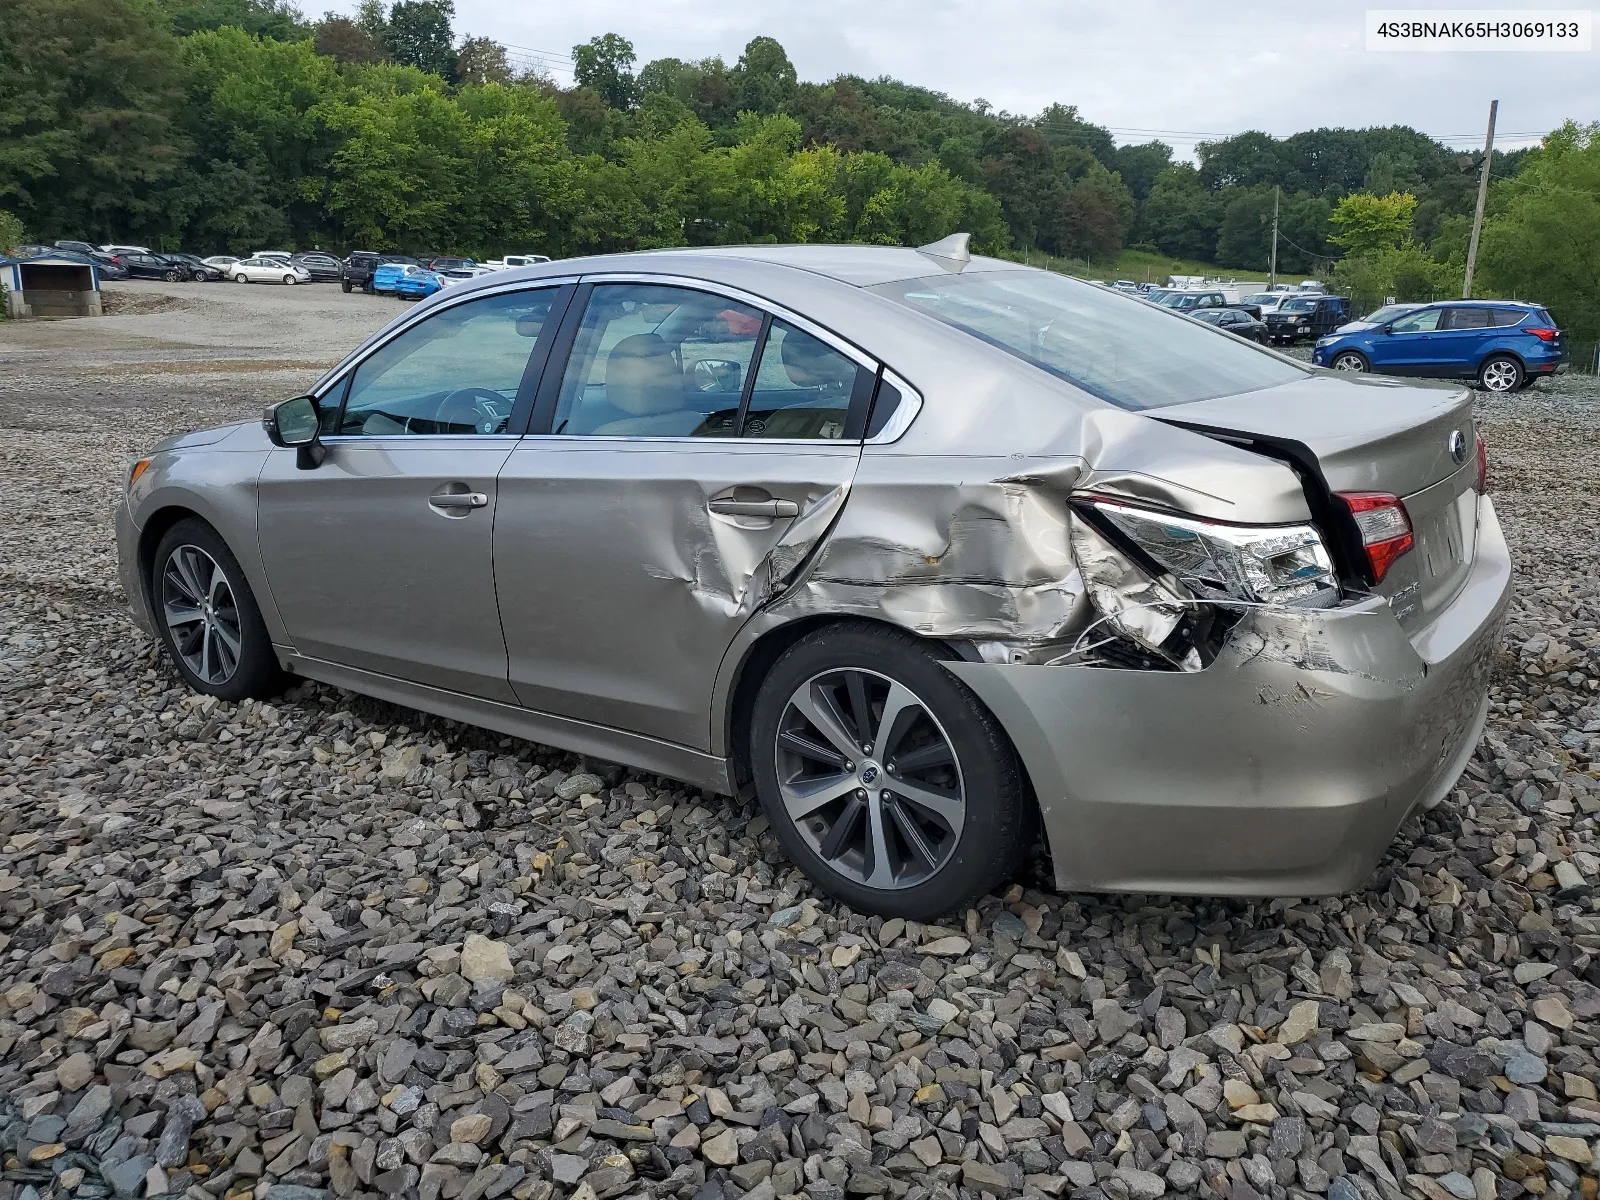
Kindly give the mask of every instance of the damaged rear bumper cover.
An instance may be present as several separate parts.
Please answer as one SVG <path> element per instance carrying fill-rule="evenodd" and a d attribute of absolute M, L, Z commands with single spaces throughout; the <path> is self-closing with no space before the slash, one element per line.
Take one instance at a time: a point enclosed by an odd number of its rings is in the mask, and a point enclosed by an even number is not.
<path fill-rule="evenodd" d="M 984 701 L 1009 732 L 1030 774 L 1041 808 L 1059 888 L 1243 896 L 1307 896 L 1348 892 L 1364 883 L 1407 815 L 1450 791 L 1480 737 L 1487 710 L 1486 688 L 1510 589 L 1511 557 L 1490 501 L 1482 498 L 1474 568 L 1460 592 L 1423 632 L 1409 638 L 1379 596 L 1339 610 L 1257 609 L 1240 622 L 1215 661 L 1202 671 L 1162 672 L 1093 667 L 952 662 L 946 665 Z"/>

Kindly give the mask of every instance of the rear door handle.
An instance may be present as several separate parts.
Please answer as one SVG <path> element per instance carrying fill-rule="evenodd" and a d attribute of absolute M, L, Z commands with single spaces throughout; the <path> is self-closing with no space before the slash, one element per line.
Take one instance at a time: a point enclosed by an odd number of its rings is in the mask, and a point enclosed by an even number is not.
<path fill-rule="evenodd" d="M 429 504 L 439 508 L 454 509 L 472 509 L 486 507 L 490 498 L 483 492 L 465 492 L 463 493 L 436 493 L 429 497 Z"/>
<path fill-rule="evenodd" d="M 709 508 L 712 512 L 725 515 L 760 517 L 793 517 L 799 514 L 799 505 L 794 501 L 783 499 L 754 500 L 714 499 L 709 502 Z"/>

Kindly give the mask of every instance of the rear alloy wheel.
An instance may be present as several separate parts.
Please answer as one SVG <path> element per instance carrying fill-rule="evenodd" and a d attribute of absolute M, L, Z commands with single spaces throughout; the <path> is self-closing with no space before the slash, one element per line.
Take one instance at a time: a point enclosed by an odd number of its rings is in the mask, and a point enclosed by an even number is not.
<path fill-rule="evenodd" d="M 233 276 L 235 283 L 244 284 L 248 283 L 248 277 L 243 273 L 238 273 Z"/>
<path fill-rule="evenodd" d="M 1334 370 L 1353 372 L 1367 372 L 1371 369 L 1370 364 L 1363 354 L 1353 351 L 1345 351 L 1336 355 L 1331 364 Z"/>
<path fill-rule="evenodd" d="M 899 631 L 865 625 L 830 627 L 803 638 L 783 654 L 763 682 L 752 714 L 751 759 L 759 795 L 771 825 L 791 857 L 821 888 L 860 911 L 926 920 L 960 909 L 1008 879 L 1020 863 L 1026 806 L 1021 768 L 1004 732 L 966 687 L 946 670 L 927 644 Z"/>
<path fill-rule="evenodd" d="M 155 555 L 150 592 L 162 640 L 189 688 L 230 701 L 268 696 L 281 689 L 283 677 L 258 607 L 238 562 L 216 531 L 202 520 L 190 518 L 176 523 L 163 537 Z"/>
<path fill-rule="evenodd" d="M 1520 389 L 1526 374 L 1517 359 L 1502 355 L 1489 358 L 1481 366 L 1478 377 L 1479 386 L 1486 390 L 1498 393 L 1507 393 Z"/>
<path fill-rule="evenodd" d="M 171 283 L 179 282 L 182 278 L 179 272 L 175 270 L 169 270 L 164 273 L 162 277 L 164 281 Z"/>

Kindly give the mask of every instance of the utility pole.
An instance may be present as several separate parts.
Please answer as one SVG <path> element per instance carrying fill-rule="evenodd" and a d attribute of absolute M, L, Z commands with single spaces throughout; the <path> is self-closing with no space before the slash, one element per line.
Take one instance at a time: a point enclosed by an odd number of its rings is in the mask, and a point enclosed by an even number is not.
<path fill-rule="evenodd" d="M 1493 146 L 1498 100 L 1492 100 L 1490 106 L 1483 161 L 1466 265 L 1462 297 L 1466 299 L 1471 299 L 1473 277 L 1491 171 Z"/>
<path fill-rule="evenodd" d="M 1271 247 L 1269 265 L 1269 290 L 1273 290 L 1277 282 L 1276 277 L 1277 271 L 1276 267 L 1278 232 L 1279 228 L 1279 206 L 1281 186 L 1275 186 L 1274 195 L 1274 204 Z"/>

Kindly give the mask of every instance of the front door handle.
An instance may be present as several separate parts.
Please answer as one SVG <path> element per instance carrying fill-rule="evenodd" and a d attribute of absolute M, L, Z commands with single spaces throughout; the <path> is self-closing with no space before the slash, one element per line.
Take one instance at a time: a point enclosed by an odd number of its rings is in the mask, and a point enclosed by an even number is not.
<path fill-rule="evenodd" d="M 461 492 L 459 493 L 436 493 L 429 497 L 429 504 L 437 508 L 454 509 L 472 509 L 486 507 L 490 498 L 483 492 Z"/>
<path fill-rule="evenodd" d="M 714 513 L 725 515 L 774 518 L 779 517 L 793 517 L 799 514 L 799 505 L 794 501 L 782 499 L 754 500 L 712 499 L 709 503 L 709 509 Z"/>

